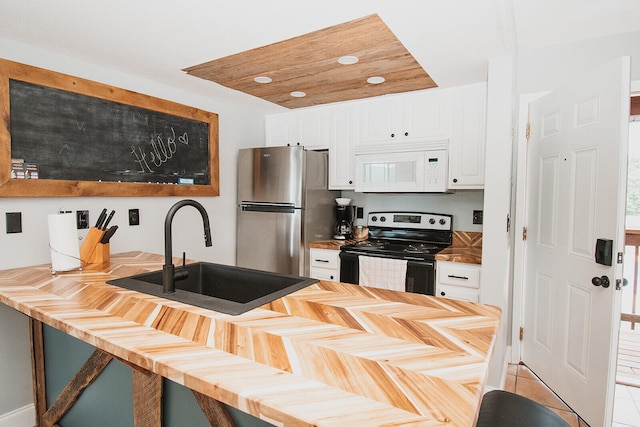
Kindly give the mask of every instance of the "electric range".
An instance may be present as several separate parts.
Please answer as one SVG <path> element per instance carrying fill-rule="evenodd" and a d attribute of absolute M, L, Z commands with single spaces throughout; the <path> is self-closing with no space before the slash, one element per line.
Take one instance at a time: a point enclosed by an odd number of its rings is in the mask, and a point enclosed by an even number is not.
<path fill-rule="evenodd" d="M 435 295 L 435 254 L 448 247 L 452 244 L 453 226 L 453 215 L 420 212 L 388 211 L 384 212 L 370 212 L 367 218 L 367 224 L 369 231 L 369 239 L 342 246 L 340 256 L 341 262 L 340 281 L 350 283 L 358 284 L 359 274 L 359 268 L 358 256 L 364 256 L 407 260 L 407 274 L 405 286 L 405 291 Z"/>

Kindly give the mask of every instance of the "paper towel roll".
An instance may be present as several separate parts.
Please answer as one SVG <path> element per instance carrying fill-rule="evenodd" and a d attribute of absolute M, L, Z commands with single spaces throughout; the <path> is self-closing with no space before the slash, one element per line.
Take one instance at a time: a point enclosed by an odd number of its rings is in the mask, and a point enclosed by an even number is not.
<path fill-rule="evenodd" d="M 64 213 L 62 214 L 52 214 L 48 215 L 49 238 L 51 254 L 52 268 L 53 271 L 66 271 L 80 268 L 81 265 L 79 253 L 79 244 L 75 220 L 75 215 L 72 213 Z"/>

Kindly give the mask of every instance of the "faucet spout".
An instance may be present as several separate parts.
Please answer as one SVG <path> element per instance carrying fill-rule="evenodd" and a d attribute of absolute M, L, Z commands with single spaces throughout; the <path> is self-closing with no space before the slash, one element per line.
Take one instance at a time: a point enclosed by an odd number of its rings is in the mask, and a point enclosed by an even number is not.
<path fill-rule="evenodd" d="M 165 263 L 163 266 L 163 293 L 170 293 L 175 292 L 175 269 L 172 258 L 172 226 L 173 218 L 178 210 L 185 206 L 193 206 L 200 212 L 203 222 L 205 246 L 209 247 L 212 246 L 209 218 L 205 208 L 198 202 L 194 200 L 186 199 L 174 204 L 169 210 L 165 218 L 164 232 L 165 250 Z"/>

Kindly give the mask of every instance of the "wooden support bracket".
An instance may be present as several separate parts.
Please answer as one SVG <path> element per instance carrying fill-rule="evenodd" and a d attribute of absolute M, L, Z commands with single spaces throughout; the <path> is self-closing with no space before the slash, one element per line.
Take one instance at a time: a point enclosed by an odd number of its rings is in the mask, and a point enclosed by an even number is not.
<path fill-rule="evenodd" d="M 43 331 L 42 323 L 30 317 L 31 351 L 34 401 L 36 413 L 36 427 L 58 427 L 58 423 L 73 406 L 86 388 L 91 385 L 94 381 L 114 358 L 132 367 L 132 378 L 134 421 L 134 427 L 162 427 L 162 398 L 163 388 L 161 376 L 131 364 L 99 349 L 95 351 L 69 382 L 51 406 L 47 410 L 45 375 Z M 196 391 L 192 391 L 199 405 L 211 426 L 222 427 L 236 427 L 225 406 L 220 402 Z"/>
<path fill-rule="evenodd" d="M 224 404 L 208 396 L 192 390 L 193 393 L 201 409 L 209 422 L 211 426 L 222 427 L 237 427 L 230 415 Z"/>
<path fill-rule="evenodd" d="M 33 390 L 36 421 L 36 427 L 44 426 L 42 418 L 47 409 L 46 402 L 45 373 L 44 358 L 43 330 L 41 322 L 29 317 L 30 321 L 31 354 Z"/>
<path fill-rule="evenodd" d="M 133 401 L 134 419 L 134 427 L 161 427 L 162 423 L 162 377 L 154 373 L 133 368 L 132 373 Z"/>
<path fill-rule="evenodd" d="M 100 374 L 106 367 L 113 358 L 107 353 L 97 349 L 78 372 L 74 376 L 43 416 L 43 424 L 45 427 L 54 426 L 73 406 L 83 392 Z"/>

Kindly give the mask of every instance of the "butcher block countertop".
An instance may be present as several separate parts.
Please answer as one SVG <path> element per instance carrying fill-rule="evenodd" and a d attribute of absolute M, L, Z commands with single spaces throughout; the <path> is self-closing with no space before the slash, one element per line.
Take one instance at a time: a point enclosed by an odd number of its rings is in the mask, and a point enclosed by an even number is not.
<path fill-rule="evenodd" d="M 341 247 L 345 245 L 355 243 L 357 240 L 351 240 L 327 239 L 329 240 L 314 241 L 307 244 L 308 248 L 325 249 L 336 250 L 340 250 Z"/>
<path fill-rule="evenodd" d="M 0 302 L 128 362 L 276 425 L 297 426 L 474 426 L 500 319 L 500 309 L 490 306 L 327 281 L 323 281 L 236 317 L 116 287 L 105 281 L 161 268 L 164 256 L 139 252 L 112 255 L 110 265 L 95 265 L 80 271 L 51 274 L 47 265 L 0 271 Z"/>
<path fill-rule="evenodd" d="M 482 233 L 478 232 L 453 231 L 452 245 L 436 254 L 435 259 L 438 261 L 443 261 L 467 263 L 472 264 L 482 264 Z"/>

